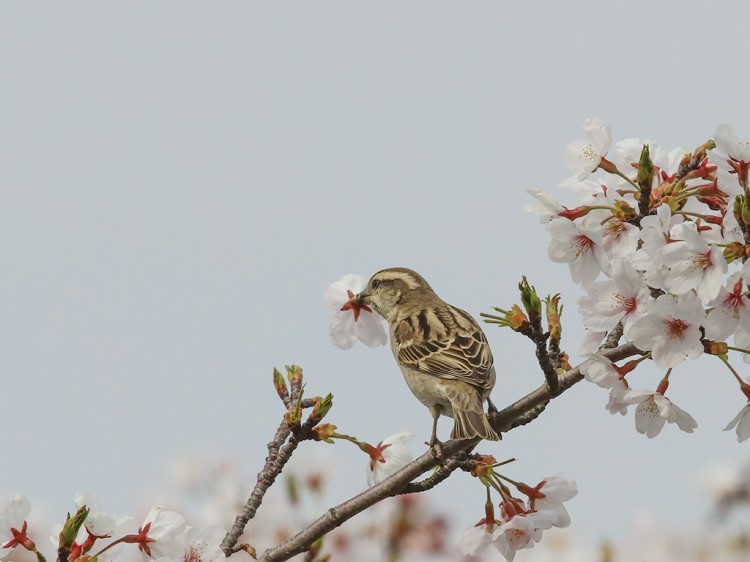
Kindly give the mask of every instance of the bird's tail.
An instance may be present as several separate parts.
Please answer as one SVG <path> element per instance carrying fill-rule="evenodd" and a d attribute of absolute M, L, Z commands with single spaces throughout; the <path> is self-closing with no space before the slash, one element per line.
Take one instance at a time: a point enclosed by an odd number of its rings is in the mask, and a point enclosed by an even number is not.
<path fill-rule="evenodd" d="M 490 425 L 487 417 L 483 411 L 456 409 L 454 405 L 453 411 L 454 417 L 454 427 L 451 434 L 451 439 L 471 439 L 479 436 L 486 440 L 495 441 L 502 439 L 493 429 Z"/>

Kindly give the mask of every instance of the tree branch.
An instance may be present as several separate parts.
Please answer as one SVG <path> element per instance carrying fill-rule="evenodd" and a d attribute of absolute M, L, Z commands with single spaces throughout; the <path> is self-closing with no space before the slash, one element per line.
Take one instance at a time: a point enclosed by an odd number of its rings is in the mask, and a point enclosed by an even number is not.
<path fill-rule="evenodd" d="M 411 481 L 436 467 L 438 461 L 432 449 L 386 479 L 352 498 L 330 509 L 306 528 L 282 543 L 267 550 L 258 558 L 258 562 L 282 562 L 309 549 L 315 541 L 356 515 L 384 499 L 404 493 L 424 491 L 435 486 L 450 476 L 469 452 L 480 443 L 480 439 L 467 440 L 452 440 L 443 444 L 443 456 L 448 459 L 443 467 L 421 482 Z M 254 515 L 267 489 L 281 470 L 296 446 L 291 447 L 293 439 L 282 449 L 278 459 L 273 458 L 271 446 L 276 444 L 284 428 L 280 427 L 276 437 L 269 445 L 269 455 L 264 468 L 258 476 L 258 483 L 242 513 L 238 517 L 233 527 L 220 545 L 227 557 L 240 549 L 236 544 L 246 524 Z M 491 425 L 497 432 L 506 432 L 535 418 L 552 398 L 548 385 L 544 384 L 504 409 L 489 415 Z M 613 349 L 601 349 L 600 354 L 614 361 L 642 353 L 631 342 Z M 582 379 L 579 366 L 557 377 L 561 394 Z M 275 445 L 277 452 L 284 440 Z"/>
<path fill-rule="evenodd" d="M 354 516 L 386 498 L 400 494 L 412 480 L 435 467 L 439 461 L 431 448 L 426 453 L 386 479 L 352 498 L 330 509 L 306 528 L 278 546 L 268 549 L 258 558 L 258 562 L 281 562 L 305 551 L 318 539 L 339 526 Z M 478 444 L 480 439 L 471 440 L 452 440 L 443 444 L 443 455 L 450 458 L 463 450 L 470 450 Z"/>
<path fill-rule="evenodd" d="M 457 468 L 460 468 L 463 461 L 469 453 L 471 449 L 467 448 L 461 451 L 447 460 L 444 465 L 437 470 L 430 476 L 421 481 L 409 483 L 400 494 L 417 493 L 429 490 L 448 478 Z"/>
<path fill-rule="evenodd" d="M 522 419 L 527 414 L 535 409 L 545 405 L 553 398 L 546 383 L 504 409 L 489 415 L 489 420 L 495 432 L 507 432 L 521 424 L 515 423 L 518 419 Z M 632 343 L 628 343 L 612 349 L 603 349 L 598 352 L 613 361 L 620 360 L 630 356 L 643 354 Z M 581 380 L 583 376 L 580 372 L 580 365 L 559 376 L 560 393 L 564 392 Z"/>

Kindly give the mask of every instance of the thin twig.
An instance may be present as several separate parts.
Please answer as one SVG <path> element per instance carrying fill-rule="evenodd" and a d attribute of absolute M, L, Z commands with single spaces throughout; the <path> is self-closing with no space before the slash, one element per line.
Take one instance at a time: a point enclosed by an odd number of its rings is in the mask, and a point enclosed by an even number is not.
<path fill-rule="evenodd" d="M 284 460 L 280 457 L 279 451 L 291 431 L 286 422 L 283 419 L 272 441 L 267 444 L 269 453 L 266 458 L 264 467 L 258 474 L 256 484 L 242 511 L 238 514 L 232 527 L 222 541 L 220 547 L 227 556 L 239 550 L 237 542 L 249 520 L 253 518 L 264 497 L 267 490 L 272 485 L 288 459 Z M 294 448 L 288 451 L 289 456 Z"/>

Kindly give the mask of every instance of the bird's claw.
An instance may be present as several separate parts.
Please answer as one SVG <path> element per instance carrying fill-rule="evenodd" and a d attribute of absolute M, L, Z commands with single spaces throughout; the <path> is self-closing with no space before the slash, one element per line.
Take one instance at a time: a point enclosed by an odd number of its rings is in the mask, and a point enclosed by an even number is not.
<path fill-rule="evenodd" d="M 427 445 L 433 450 L 436 457 L 440 462 L 441 464 L 445 464 L 445 459 L 441 442 L 437 440 L 433 440 L 435 441 L 425 442 L 426 446 Z"/>

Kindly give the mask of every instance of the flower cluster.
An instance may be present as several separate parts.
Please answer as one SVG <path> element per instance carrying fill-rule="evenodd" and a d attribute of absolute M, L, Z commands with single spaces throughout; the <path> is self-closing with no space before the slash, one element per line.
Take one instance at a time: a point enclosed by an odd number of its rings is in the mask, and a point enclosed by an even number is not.
<path fill-rule="evenodd" d="M 210 562 L 226 558 L 218 545 L 227 532 L 219 526 L 208 527 L 199 530 L 188 526 L 184 518 L 175 512 L 159 507 L 154 507 L 139 527 L 131 517 L 110 515 L 98 510 L 96 497 L 89 493 L 76 495 L 75 501 L 77 508 L 76 513 L 54 529 L 50 540 L 55 550 L 70 561 L 88 562 L 92 560 L 107 562 L 117 557 L 128 543 L 136 545 L 139 556 L 145 562 L 158 559 L 163 562 Z M 2 511 L 3 515 L 0 519 L 0 558 L 5 559 L 13 549 L 20 547 L 35 554 L 39 562 L 45 562 L 45 557 L 30 538 L 28 519 L 31 512 L 31 503 L 27 498 L 19 495 L 10 500 Z"/>
<path fill-rule="evenodd" d="M 516 551 L 531 548 L 541 540 L 543 532 L 553 527 L 567 527 L 570 523 L 570 518 L 563 502 L 570 500 L 577 494 L 576 483 L 560 475 L 556 475 L 543 480 L 533 488 L 521 483 L 514 483 L 519 491 L 527 497 L 527 502 L 512 496 L 506 486 L 497 486 L 504 500 L 499 504 L 500 512 L 500 519 L 495 518 L 494 506 L 490 498 L 488 485 L 487 501 L 485 505 L 485 516 L 475 525 L 462 533 L 455 542 L 463 554 L 473 556 L 477 555 L 492 545 L 510 562 L 514 559 Z"/>
<path fill-rule="evenodd" d="M 550 234 L 549 256 L 552 261 L 568 264 L 572 279 L 588 292 L 577 304 L 587 332 L 582 352 L 592 354 L 581 369 L 586 378 L 611 390 L 609 411 L 622 413 L 635 404 L 637 430 L 653 438 L 667 421 L 690 433 L 698 426 L 693 418 L 664 397 L 671 371 L 686 360 L 712 354 L 725 363 L 749 401 L 727 428 L 736 427 L 738 441 L 750 438 L 750 387 L 729 363 L 728 351 L 737 351 L 750 363 L 750 263 L 746 263 L 750 252 L 750 140 L 740 139 L 729 125 L 720 125 L 713 138 L 693 151 L 662 149 L 656 142 L 628 139 L 612 144 L 611 129 L 595 118 L 584 123 L 584 139 L 569 144 L 564 160 L 574 175 L 560 184 L 581 197 L 574 208 L 566 208 L 544 191 L 530 192 L 539 202 L 525 209 L 539 216 Z M 617 331 L 667 373 L 655 391 L 630 389 L 625 375 L 641 361 L 622 369 L 595 353 L 607 335 Z"/>

